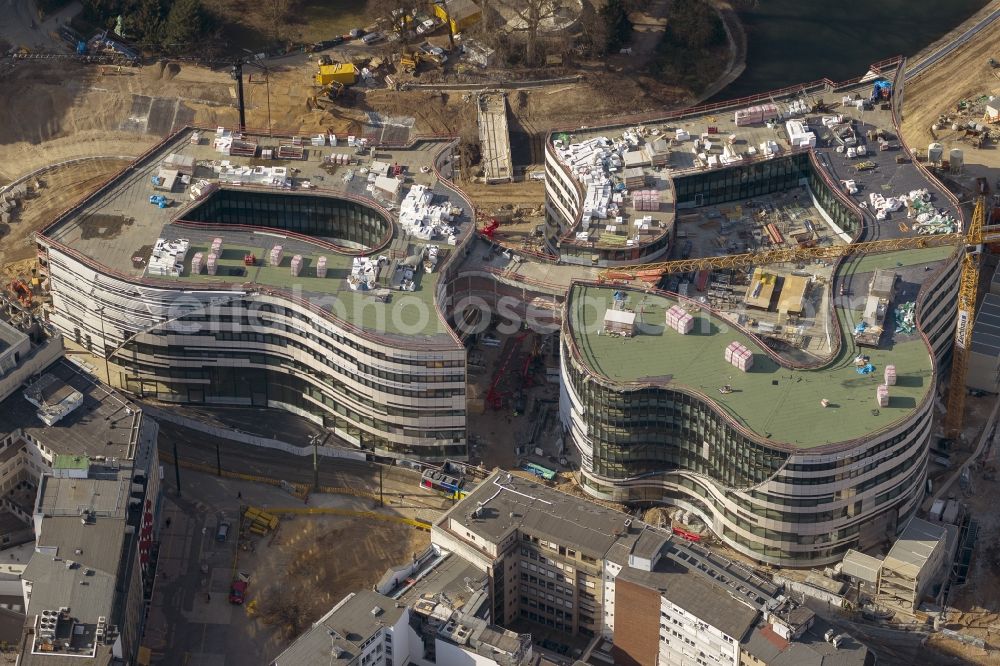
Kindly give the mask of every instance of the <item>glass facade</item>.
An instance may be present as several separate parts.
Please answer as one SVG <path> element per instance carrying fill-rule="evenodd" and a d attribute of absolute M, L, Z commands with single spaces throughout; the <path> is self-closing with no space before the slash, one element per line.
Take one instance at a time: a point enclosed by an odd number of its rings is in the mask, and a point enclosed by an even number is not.
<path fill-rule="evenodd" d="M 788 458 L 788 454 L 762 445 L 742 435 L 728 424 L 723 417 L 698 397 L 667 388 L 648 388 L 631 391 L 620 391 L 605 387 L 592 380 L 584 381 L 584 373 L 568 362 L 566 373 L 579 400 L 586 406 L 582 415 L 583 423 L 593 444 L 592 460 L 587 470 L 607 479 L 625 480 L 675 469 L 686 470 L 707 476 L 727 487 L 741 488 L 762 483 L 777 472 Z"/>
<path fill-rule="evenodd" d="M 465 457 L 465 362 L 463 349 L 415 356 L 379 345 L 370 347 L 356 339 L 317 323 L 302 311 L 274 304 L 238 301 L 227 310 L 212 315 L 194 314 L 179 318 L 169 326 L 146 331 L 127 341 L 112 359 L 123 370 L 120 385 L 129 392 L 169 402 L 278 406 L 304 412 L 356 445 L 388 455 L 434 459 Z M 191 329 L 179 336 L 170 327 L 186 327 Z M 257 311 L 252 324 L 246 317 L 247 310 Z"/>
<path fill-rule="evenodd" d="M 808 152 L 804 152 L 754 163 L 700 172 L 675 178 L 673 182 L 676 190 L 676 202 L 679 207 L 722 204 L 731 201 L 751 198 L 785 190 L 798 186 L 801 180 L 809 177 L 811 168 Z"/>
<path fill-rule="evenodd" d="M 809 174 L 808 178 L 809 188 L 822 208 L 833 221 L 840 228 L 853 238 L 861 230 L 862 218 L 860 214 L 850 206 L 841 198 L 835 195 L 828 183 L 823 177 L 820 171 L 823 167 L 816 162 L 814 154 L 809 152 Z"/>
<path fill-rule="evenodd" d="M 323 196 L 259 192 L 242 190 L 221 189 L 214 192 L 203 202 L 184 214 L 185 220 L 203 223 L 245 225 L 272 228 L 349 244 L 354 247 L 375 248 L 384 244 L 392 230 L 392 224 L 375 209 L 353 201 Z"/>

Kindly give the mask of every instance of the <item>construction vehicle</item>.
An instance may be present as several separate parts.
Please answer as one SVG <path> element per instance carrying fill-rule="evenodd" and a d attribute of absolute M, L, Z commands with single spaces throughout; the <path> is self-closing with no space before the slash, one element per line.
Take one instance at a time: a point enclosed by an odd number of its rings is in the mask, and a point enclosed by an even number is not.
<path fill-rule="evenodd" d="M 337 100 L 344 100 L 349 96 L 348 89 L 344 84 L 337 82 L 333 82 L 321 88 L 313 98 L 315 106 L 325 109 L 330 108 L 336 105 Z"/>
<path fill-rule="evenodd" d="M 399 68 L 401 72 L 412 74 L 416 74 L 421 63 L 430 63 L 436 66 L 440 64 L 439 59 L 432 54 L 419 51 L 410 51 L 401 54 Z"/>
<path fill-rule="evenodd" d="M 870 241 L 834 246 L 772 248 L 756 252 L 713 257 L 704 257 L 617 267 L 603 270 L 598 275 L 598 282 L 626 282 L 637 280 L 655 283 L 666 274 L 718 269 L 738 269 L 782 263 L 800 263 L 820 259 L 832 259 L 920 248 L 949 246 L 964 247 L 959 287 L 956 328 L 950 384 L 944 430 L 947 437 L 955 439 L 960 435 L 964 417 L 965 381 L 978 288 L 980 257 L 984 244 L 1000 242 L 1000 225 L 988 227 L 988 185 L 984 179 L 978 182 L 979 189 L 974 211 L 966 234 L 955 233 Z"/>
<path fill-rule="evenodd" d="M 491 218 L 489 221 L 481 230 L 482 235 L 489 240 L 494 240 L 496 232 L 500 226 L 500 221 L 496 218 Z"/>
<path fill-rule="evenodd" d="M 334 63 L 327 65 L 320 65 L 314 77 L 314 83 L 318 86 L 326 86 L 332 83 L 337 83 L 345 85 L 352 85 L 356 83 L 358 76 L 358 71 L 354 64 L 346 63 Z"/>
<path fill-rule="evenodd" d="M 251 533 L 261 536 L 265 535 L 278 527 L 279 521 L 278 517 L 261 509 L 256 508 L 251 506 L 246 508 L 244 512 L 244 528 Z"/>
<path fill-rule="evenodd" d="M 19 304 L 23 307 L 30 307 L 32 303 L 33 297 L 32 291 L 25 280 L 18 278 L 16 278 L 10 282 L 9 287 L 10 291 L 13 293 Z"/>
<path fill-rule="evenodd" d="M 242 605 L 246 599 L 246 595 L 250 580 L 250 576 L 244 572 L 240 572 L 232 582 L 229 595 L 229 603 L 236 605 Z"/>

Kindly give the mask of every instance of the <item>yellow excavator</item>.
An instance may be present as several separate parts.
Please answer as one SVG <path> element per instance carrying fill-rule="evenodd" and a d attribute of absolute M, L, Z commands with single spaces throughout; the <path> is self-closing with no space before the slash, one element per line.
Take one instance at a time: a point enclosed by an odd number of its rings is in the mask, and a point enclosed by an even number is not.
<path fill-rule="evenodd" d="M 316 107 L 326 109 L 336 105 L 338 100 L 342 101 L 350 95 L 348 87 L 341 83 L 337 82 L 331 82 L 321 88 L 313 98 L 313 102 Z"/>
<path fill-rule="evenodd" d="M 400 73 L 416 74 L 419 68 L 421 63 L 430 63 L 436 66 L 439 62 L 438 59 L 430 55 L 416 51 L 411 51 L 401 53 L 399 68 Z"/>

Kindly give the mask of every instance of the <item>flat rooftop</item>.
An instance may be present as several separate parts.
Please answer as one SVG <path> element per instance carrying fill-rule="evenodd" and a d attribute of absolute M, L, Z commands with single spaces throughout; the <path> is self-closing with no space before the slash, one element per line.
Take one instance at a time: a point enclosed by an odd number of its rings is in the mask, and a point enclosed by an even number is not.
<path fill-rule="evenodd" d="M 0 318 L 0 354 L 14 345 L 19 344 L 28 336 L 19 330 Z"/>
<path fill-rule="evenodd" d="M 498 471 L 480 484 L 437 523 L 447 529 L 447 519 L 455 519 L 466 529 L 496 544 L 514 530 L 522 530 L 541 537 L 547 537 L 560 544 L 573 545 L 585 555 L 602 559 L 611 547 L 626 531 L 625 522 L 630 519 L 628 515 L 550 488 L 529 479 Z M 483 506 L 477 517 L 472 512 L 481 502 Z"/>
<path fill-rule="evenodd" d="M 128 501 L 130 482 L 128 478 L 84 478 L 78 479 L 60 478 L 44 475 L 39 493 L 38 511 L 48 516 L 68 515 L 78 517 L 83 509 L 93 512 L 97 515 L 124 518 Z"/>
<path fill-rule="evenodd" d="M 425 273 L 422 268 L 414 273 L 415 291 L 392 290 L 389 303 L 377 301 L 374 290 L 351 290 L 346 279 L 351 271 L 353 257 L 330 251 L 310 242 L 286 237 L 280 240 L 284 251 L 284 257 L 280 266 L 266 266 L 264 260 L 276 240 L 274 233 L 263 229 L 259 232 L 234 230 L 223 225 L 194 228 L 169 224 L 163 228 L 164 238 L 187 238 L 191 243 L 181 275 L 175 278 L 156 277 L 184 284 L 224 285 L 241 286 L 250 282 L 285 291 L 300 290 L 301 297 L 366 330 L 411 340 L 415 337 L 450 339 L 446 324 L 433 314 L 438 272 Z M 223 250 L 216 275 L 191 273 L 191 262 L 195 253 L 200 252 L 207 256 L 215 237 L 224 238 Z M 303 269 L 297 277 L 291 274 L 290 263 L 292 255 L 302 255 Z M 325 278 L 317 277 L 314 269 L 319 256 L 327 257 L 327 273 Z M 422 248 L 422 243 L 401 244 L 407 257 Z M 244 266 L 244 256 L 248 254 L 255 254 L 258 262 L 253 266 Z M 443 244 L 439 266 L 451 248 Z M 397 302 L 406 302 L 406 307 L 393 309 Z M 423 310 L 412 306 L 417 303 L 424 306 Z"/>
<path fill-rule="evenodd" d="M 646 384 L 685 387 L 702 394 L 739 423 L 768 440 L 806 449 L 854 439 L 886 428 L 911 414 L 933 385 L 931 354 L 921 339 L 895 343 L 891 349 L 864 349 L 876 371 L 868 375 L 858 375 L 853 362 L 859 351 L 849 334 L 854 325 L 842 309 L 836 309 L 844 345 L 834 359 L 818 369 L 792 369 L 778 364 L 763 348 L 740 328 L 707 311 L 695 313 L 694 331 L 686 336 L 664 327 L 665 312 L 678 301 L 662 294 L 629 290 L 626 306 L 636 309 L 639 332 L 631 339 L 600 334 L 605 311 L 612 306 L 614 288 L 576 284 L 567 300 L 570 332 L 583 361 L 598 375 L 620 385 Z M 724 359 L 724 351 L 731 342 L 740 342 L 755 355 L 751 371 L 743 373 Z M 896 365 L 897 385 L 890 387 L 889 406 L 877 408 L 876 390 L 887 364 Z M 723 395 L 719 389 L 729 383 L 734 391 Z M 825 409 L 819 402 L 825 398 L 831 403 Z"/>
<path fill-rule="evenodd" d="M 899 149 L 900 139 L 895 134 L 891 112 L 878 106 L 864 111 L 843 103 L 843 98 L 858 95 L 867 100 L 872 90 L 872 82 L 865 82 L 839 90 L 799 92 L 754 103 L 754 105 L 776 102 L 783 112 L 792 101 L 804 100 L 811 110 L 795 119 L 807 122 L 817 141 L 813 149 L 821 166 L 837 181 L 854 180 L 858 190 L 856 194 L 848 196 L 857 204 L 869 202 L 869 194 L 876 193 L 886 197 L 906 194 L 912 190 L 926 188 L 931 195 L 932 204 L 960 219 L 964 216 L 946 196 L 940 184 L 926 177 L 918 167 L 908 161 L 897 165 L 896 158 L 905 154 Z M 686 131 L 690 137 L 671 146 L 668 164 L 661 170 L 654 167 L 644 167 L 649 178 L 680 178 L 705 171 L 706 167 L 697 163 L 697 152 L 693 142 L 706 134 L 714 145 L 708 154 L 720 154 L 731 136 L 736 135 L 730 151 L 745 156 L 744 161 L 707 169 L 716 170 L 747 163 L 749 147 L 759 150 L 754 159 L 761 159 L 759 149 L 761 142 L 772 141 L 780 148 L 778 156 L 787 155 L 793 149 L 783 119 L 770 128 L 762 123 L 736 127 L 734 113 L 743 106 L 733 105 L 726 108 L 665 118 L 650 115 L 648 120 L 628 126 L 641 125 L 647 141 L 665 137 L 672 138 L 678 129 Z M 904 209 L 890 214 L 886 220 L 876 221 L 870 209 L 862 213 L 873 228 L 865 240 L 916 236 Z M 848 157 L 846 152 L 837 152 L 838 143 L 830 130 L 821 123 L 823 116 L 843 115 L 845 121 L 851 121 L 859 143 L 866 146 L 867 154 L 861 157 Z M 628 127 L 613 126 L 587 127 L 556 134 L 567 137 L 568 142 L 577 143 L 600 137 L 619 138 Z M 888 139 L 895 149 L 880 151 L 877 142 L 866 140 L 867 131 L 878 129 L 888 132 Z M 822 99 L 827 111 L 812 113 L 811 107 Z M 876 164 L 871 170 L 858 171 L 857 164 L 868 161 Z"/>
<path fill-rule="evenodd" d="M 649 572 L 624 566 L 619 575 L 619 579 L 657 590 L 670 601 L 700 619 L 711 624 L 737 640 L 741 639 L 754 624 L 759 614 L 758 609 L 732 595 L 727 588 L 708 579 L 668 558 L 662 558 L 653 571 Z"/>
<path fill-rule="evenodd" d="M 37 417 L 37 407 L 25 399 L 23 390 L 16 391 L 0 403 L 0 439 L 20 429 L 43 444 L 56 455 L 81 456 L 103 456 L 108 459 L 130 460 L 134 455 L 132 441 L 141 419 L 141 413 L 134 404 L 87 377 L 66 360 L 59 360 L 41 373 L 52 375 L 65 385 L 83 394 L 83 403 L 52 426 L 47 426 Z"/>
<path fill-rule="evenodd" d="M 197 161 L 192 181 L 205 180 L 218 184 L 219 176 L 210 165 L 226 160 L 234 167 L 250 166 L 287 167 L 293 189 L 252 187 L 255 192 L 265 191 L 288 196 L 301 195 L 351 198 L 372 206 L 383 205 L 368 191 L 367 172 L 374 162 L 403 165 L 408 183 L 431 186 L 437 204 L 447 199 L 463 212 L 453 223 L 461 237 L 474 230 L 467 204 L 439 181 L 431 168 L 443 145 L 438 142 L 419 142 L 409 149 L 378 149 L 359 157 L 342 139 L 338 146 L 312 147 L 308 137 L 303 137 L 304 160 L 250 158 L 218 153 L 211 144 L 215 133 L 203 131 L 200 145 L 190 144 L 191 130 L 186 130 L 122 172 L 117 179 L 90 197 L 86 202 L 45 229 L 42 235 L 69 247 L 110 270 L 137 279 L 143 279 L 149 254 L 157 238 L 192 240 L 181 277 L 155 276 L 157 285 L 169 280 L 184 284 L 256 286 L 286 291 L 299 286 L 307 297 L 332 297 L 334 314 L 347 313 L 347 321 L 374 332 L 407 337 L 450 338 L 445 324 L 437 317 L 433 305 L 437 274 L 448 258 L 445 252 L 450 249 L 445 240 L 427 242 L 403 237 L 397 226 L 389 246 L 371 256 L 386 254 L 402 255 L 425 244 L 438 244 L 442 251 L 435 273 L 419 275 L 415 292 L 394 292 L 395 299 L 405 296 L 431 306 L 426 323 L 416 307 L 395 308 L 376 305 L 370 292 L 349 290 L 345 279 L 353 258 L 316 243 L 288 238 L 278 229 L 261 228 L 259 232 L 239 231 L 227 225 L 173 226 L 193 204 L 187 187 L 178 180 L 172 192 L 157 191 L 151 182 L 170 153 Z M 224 253 L 217 276 L 190 275 L 190 259 L 198 250 L 206 253 L 214 237 L 223 237 Z M 243 268 L 244 251 L 254 251 L 261 263 L 275 243 L 283 244 L 285 257 L 281 267 L 254 267 L 242 274 L 230 274 L 230 269 Z M 326 256 L 330 270 L 326 280 L 308 276 L 317 256 Z M 291 143 L 288 138 L 253 137 L 262 151 Z M 293 254 L 303 254 L 305 268 L 298 278 L 292 278 L 288 265 Z M 323 160 L 334 153 L 361 162 L 345 166 L 328 164 Z M 149 203 L 150 195 L 162 194 L 175 203 L 163 209 Z M 396 212 L 390 212 L 391 222 L 396 226 Z M 317 238 L 321 241 L 342 242 L 338 239 Z"/>
<path fill-rule="evenodd" d="M 315 664 L 343 665 L 359 663 L 364 643 L 384 626 L 394 626 L 404 611 L 392 600 L 369 590 L 361 590 L 349 594 L 301 635 L 273 661 L 280 666 Z"/>
<path fill-rule="evenodd" d="M 443 593 L 457 606 L 470 598 L 473 593 L 469 586 L 479 589 L 485 581 L 486 574 L 473 564 L 464 559 L 460 555 L 452 553 L 421 575 L 415 584 L 398 597 L 397 601 L 409 606 L 423 596 L 435 596 Z"/>

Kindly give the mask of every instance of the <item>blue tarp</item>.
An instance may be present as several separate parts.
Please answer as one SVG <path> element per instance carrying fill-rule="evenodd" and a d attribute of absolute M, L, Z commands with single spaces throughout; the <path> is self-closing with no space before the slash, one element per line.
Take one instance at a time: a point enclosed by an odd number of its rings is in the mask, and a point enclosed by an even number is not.
<path fill-rule="evenodd" d="M 892 93 L 892 83 L 886 80 L 880 80 L 875 80 L 873 87 L 871 98 L 872 100 L 887 99 L 891 97 Z"/>
<path fill-rule="evenodd" d="M 857 368 L 857 373 L 860 374 L 865 375 L 873 373 L 875 370 L 874 364 L 869 363 L 865 365 Z"/>

